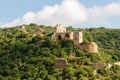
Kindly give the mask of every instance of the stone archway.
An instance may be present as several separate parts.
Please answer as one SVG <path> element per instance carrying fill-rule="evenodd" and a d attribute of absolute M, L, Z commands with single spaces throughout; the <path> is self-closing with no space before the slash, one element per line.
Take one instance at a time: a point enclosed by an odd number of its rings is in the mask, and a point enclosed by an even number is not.
<path fill-rule="evenodd" d="M 65 35 L 65 38 L 69 39 L 70 37 L 70 36 L 67 32 Z"/>
<path fill-rule="evenodd" d="M 60 40 L 62 39 L 61 35 L 58 35 L 57 39 Z"/>

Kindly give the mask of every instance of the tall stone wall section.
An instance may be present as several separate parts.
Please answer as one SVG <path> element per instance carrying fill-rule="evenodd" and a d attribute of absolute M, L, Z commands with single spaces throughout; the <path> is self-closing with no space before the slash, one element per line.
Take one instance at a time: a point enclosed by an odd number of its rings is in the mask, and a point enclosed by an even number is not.
<path fill-rule="evenodd" d="M 74 32 L 74 36 L 73 34 L 74 39 L 75 40 L 73 40 L 75 45 L 79 45 L 78 44 L 83 42 L 82 32 Z"/>

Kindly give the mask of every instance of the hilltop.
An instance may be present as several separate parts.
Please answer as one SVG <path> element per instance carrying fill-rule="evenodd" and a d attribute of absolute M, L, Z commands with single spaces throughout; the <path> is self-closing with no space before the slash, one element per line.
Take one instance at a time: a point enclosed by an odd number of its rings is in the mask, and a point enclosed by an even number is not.
<path fill-rule="evenodd" d="M 0 29 L 0 79 L 3 80 L 90 80 L 94 80 L 98 79 L 103 80 L 107 79 L 111 80 L 116 79 L 120 79 L 120 66 L 115 64 L 115 63 L 120 61 L 120 29 L 113 29 L 101 27 L 99 28 L 74 28 L 71 26 L 66 27 L 66 29 L 72 32 L 77 32 L 82 31 L 83 35 L 83 43 L 95 42 L 98 46 L 98 49 L 99 53 L 94 53 L 84 50 L 80 50 L 78 47 L 74 46 L 73 41 L 69 39 L 54 40 L 53 41 L 52 36 L 55 30 L 53 26 L 38 25 L 32 23 L 28 25 L 24 25 L 24 29 L 23 27 L 20 28 L 19 26 L 8 28 L 4 28 Z M 57 68 L 55 65 L 55 60 L 58 59 L 62 59 L 63 61 L 67 61 L 67 65 L 62 68 Z"/>

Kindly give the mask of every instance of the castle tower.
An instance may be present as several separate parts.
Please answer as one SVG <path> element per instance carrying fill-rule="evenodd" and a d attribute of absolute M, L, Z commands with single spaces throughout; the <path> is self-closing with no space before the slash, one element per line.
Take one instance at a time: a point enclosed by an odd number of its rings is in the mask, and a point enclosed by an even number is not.
<path fill-rule="evenodd" d="M 77 45 L 83 42 L 83 39 L 82 32 L 74 32 L 73 37 L 74 39 L 73 40 L 75 45 Z"/>
<path fill-rule="evenodd" d="M 66 32 L 66 28 L 61 24 L 57 24 L 55 27 L 55 31 L 52 36 L 52 39 L 57 40 L 61 40 L 64 36 L 64 35 Z"/>
<path fill-rule="evenodd" d="M 54 32 L 59 33 L 65 33 L 66 32 L 66 28 L 61 24 L 57 24 L 55 27 L 55 29 L 56 31 Z"/>

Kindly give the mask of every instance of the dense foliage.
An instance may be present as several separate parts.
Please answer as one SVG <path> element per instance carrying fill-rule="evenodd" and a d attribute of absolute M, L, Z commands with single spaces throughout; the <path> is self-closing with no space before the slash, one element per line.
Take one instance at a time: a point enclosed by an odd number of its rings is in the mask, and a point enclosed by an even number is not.
<path fill-rule="evenodd" d="M 27 33 L 23 31 L 20 31 L 18 26 L 10 28 L 4 28 L 0 29 L 0 80 L 94 80 L 98 79 L 103 80 L 120 80 L 120 66 L 116 65 L 114 65 L 115 62 L 120 61 L 120 29 L 111 29 L 100 27 L 102 28 L 84 28 L 86 29 L 80 28 L 76 29 L 71 27 L 71 26 L 67 28 L 68 30 L 73 31 L 83 31 L 84 41 L 85 42 L 90 42 L 92 41 L 97 43 L 99 47 L 99 53 L 91 53 L 86 51 L 82 51 L 78 49 L 78 48 L 74 46 L 72 41 L 66 39 L 58 41 L 51 40 L 51 36 L 54 31 L 54 28 L 50 26 L 39 25 L 35 24 L 30 24 L 28 25 L 24 25 L 26 29 Z M 54 62 L 56 58 L 62 58 L 67 59 L 68 63 L 67 67 L 63 69 L 59 69 L 55 68 L 54 63 Z M 35 37 L 33 37 L 34 31 L 34 29 L 40 27 L 44 30 L 44 36 L 42 37 L 38 35 Z M 103 64 L 104 66 L 102 67 L 97 66 L 93 66 L 89 65 L 94 63 Z M 110 68 L 108 68 L 107 64 L 111 64 L 113 66 Z"/>

